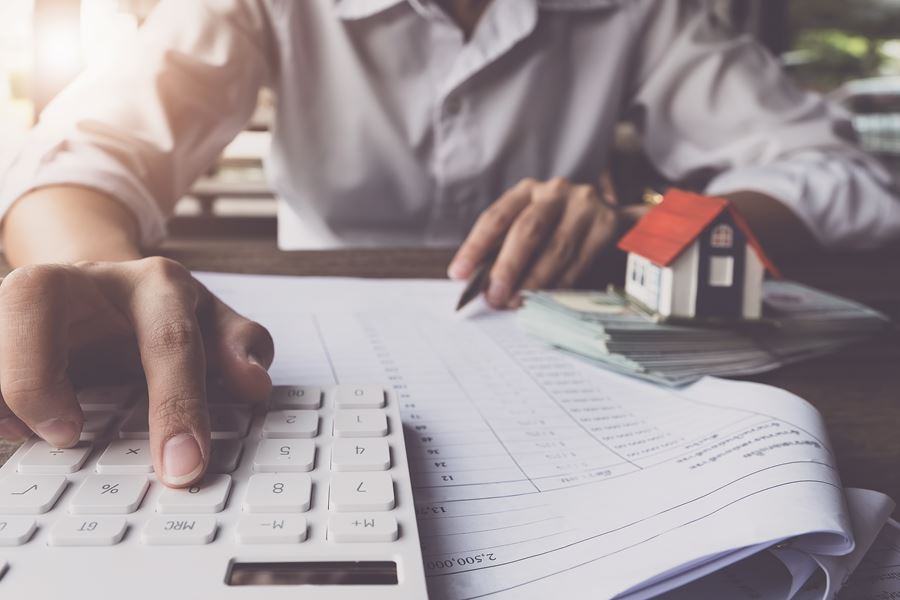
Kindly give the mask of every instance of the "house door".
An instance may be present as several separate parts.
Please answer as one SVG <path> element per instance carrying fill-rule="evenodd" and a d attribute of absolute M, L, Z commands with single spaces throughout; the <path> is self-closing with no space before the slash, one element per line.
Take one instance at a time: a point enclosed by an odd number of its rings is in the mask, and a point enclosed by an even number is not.
<path fill-rule="evenodd" d="M 702 318 L 740 319 L 742 315 L 744 264 L 746 241 L 740 230 L 735 226 L 728 214 L 724 213 L 722 217 L 714 222 L 700 237 L 696 315 Z"/>

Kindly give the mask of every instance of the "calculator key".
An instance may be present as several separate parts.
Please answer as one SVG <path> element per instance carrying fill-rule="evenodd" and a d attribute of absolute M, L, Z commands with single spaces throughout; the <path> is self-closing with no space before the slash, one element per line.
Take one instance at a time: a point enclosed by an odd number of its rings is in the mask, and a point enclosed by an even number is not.
<path fill-rule="evenodd" d="M 122 424 L 119 431 L 119 437 L 123 439 L 149 439 L 148 404 L 141 402 L 136 404 Z"/>
<path fill-rule="evenodd" d="M 237 530 L 238 543 L 245 544 L 299 543 L 307 539 L 307 523 L 305 517 L 294 515 L 273 515 L 271 516 L 244 516 L 239 519 Z"/>
<path fill-rule="evenodd" d="M 385 406 L 385 393 L 383 388 L 377 385 L 338 385 L 335 389 L 335 406 L 338 408 L 381 408 Z"/>
<path fill-rule="evenodd" d="M 222 406 L 210 405 L 209 410 L 210 434 L 212 439 L 239 439 L 246 436 L 252 416 L 249 408 L 229 405 Z M 148 406 L 144 403 L 138 403 L 120 427 L 119 437 L 125 439 L 149 439 Z"/>
<path fill-rule="evenodd" d="M 336 542 L 392 542 L 398 538 L 398 525 L 395 517 L 389 514 L 377 513 L 356 513 L 352 514 L 334 514 L 329 516 L 328 524 L 327 539 Z"/>
<path fill-rule="evenodd" d="M 387 416 L 381 411 L 375 410 L 337 410 L 334 417 L 334 436 L 339 437 L 382 437 L 388 434 Z"/>
<path fill-rule="evenodd" d="M 118 385 L 86 388 L 76 391 L 76 398 L 83 409 L 118 410 L 130 405 L 145 391 L 143 386 L 131 384 Z"/>
<path fill-rule="evenodd" d="M 49 544 L 55 546 L 100 546 L 117 544 L 123 538 L 127 525 L 125 517 L 109 516 L 75 517 L 65 516 L 56 521 L 50 530 Z"/>
<path fill-rule="evenodd" d="M 387 440 L 377 438 L 373 439 L 336 439 L 333 444 L 331 469 L 335 471 L 382 471 L 387 470 L 391 467 L 390 453 Z"/>
<path fill-rule="evenodd" d="M 34 519 L 30 517 L 18 516 L 8 516 L 4 517 L 0 517 L 0 547 L 5 546 L 17 546 L 26 543 L 32 536 L 36 528 L 36 524 Z"/>
<path fill-rule="evenodd" d="M 235 439 L 215 439 L 211 441 L 211 451 L 209 464 L 207 472 L 217 474 L 226 474 L 231 473 L 236 469 L 243 450 L 243 445 L 241 440 Z"/>
<path fill-rule="evenodd" d="M 229 475 L 207 475 L 201 483 L 188 488 L 178 489 L 167 488 L 161 493 L 157 502 L 157 511 L 161 513 L 217 513 L 224 509 L 231 488 L 232 480 Z"/>
<path fill-rule="evenodd" d="M 110 428 L 115 418 L 115 414 L 109 411 L 95 410 L 83 410 L 84 421 L 80 436 L 81 440 L 93 441 L 105 435 Z"/>
<path fill-rule="evenodd" d="M 97 472 L 104 474 L 136 474 L 149 473 L 153 471 L 153 463 L 148 440 L 126 439 L 122 440 L 112 440 L 98 459 L 95 467 Z"/>
<path fill-rule="evenodd" d="M 42 514 L 50 510 L 56 502 L 66 486 L 66 478 L 61 475 L 11 475 L 0 482 L 0 513 L 15 514 Z"/>
<path fill-rule="evenodd" d="M 273 386 L 271 398 L 271 406 L 279 408 L 308 409 L 320 409 L 322 392 L 320 387 L 300 386 L 285 386 Z"/>
<path fill-rule="evenodd" d="M 259 442 L 253 462 L 253 470 L 257 472 L 287 472 L 310 471 L 314 468 L 315 454 L 315 443 L 311 440 L 264 439 Z"/>
<path fill-rule="evenodd" d="M 268 413 L 265 418 L 262 428 L 262 437 L 267 438 L 311 438 L 316 436 L 318 432 L 318 415 L 315 411 L 293 410 L 276 410 Z"/>
<path fill-rule="evenodd" d="M 177 518 L 153 517 L 147 523 L 142 532 L 143 543 L 150 545 L 201 545 L 210 543 L 215 537 L 217 526 L 216 517 L 183 517 Z"/>
<path fill-rule="evenodd" d="M 358 473 L 336 473 L 332 475 L 330 501 L 332 510 L 340 512 L 379 511 L 386 511 L 394 508 L 395 502 L 392 478 L 388 472 L 362 474 Z"/>
<path fill-rule="evenodd" d="M 305 512 L 310 508 L 311 486 L 311 480 L 308 475 L 297 473 L 266 473 L 252 475 L 249 479 L 245 498 L 243 504 L 243 511 L 253 513 L 288 513 Z"/>
<path fill-rule="evenodd" d="M 77 472 L 86 460 L 92 449 L 91 443 L 85 442 L 80 442 L 72 448 L 57 448 L 43 441 L 37 441 L 25 452 L 18 465 L 19 473 L 36 474 L 64 474 Z"/>
<path fill-rule="evenodd" d="M 209 410 L 210 430 L 212 439 L 237 439 L 244 438 L 247 434 L 252 416 L 249 408 L 245 407 L 210 405 Z"/>
<path fill-rule="evenodd" d="M 69 512 L 73 514 L 124 514 L 131 513 L 137 510 L 149 486 L 149 481 L 146 475 L 89 475 L 82 483 L 74 495 L 69 505 Z"/>

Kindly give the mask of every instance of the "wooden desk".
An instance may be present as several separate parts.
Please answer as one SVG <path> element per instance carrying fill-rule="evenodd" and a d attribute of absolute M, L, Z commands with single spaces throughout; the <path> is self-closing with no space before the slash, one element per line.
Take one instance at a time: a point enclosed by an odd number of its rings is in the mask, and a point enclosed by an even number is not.
<path fill-rule="evenodd" d="M 900 382 L 900 336 L 892 333 L 873 341 L 850 348 L 838 354 L 793 366 L 751 379 L 788 389 L 814 404 L 824 414 L 845 485 L 880 490 L 900 501 Z M 327 275 L 377 277 L 443 277 L 451 254 L 448 250 L 395 250 L 281 253 L 270 238 L 236 240 L 209 239 L 169 242 L 161 252 L 196 270 L 298 275 Z M 861 301 L 900 320 L 900 247 L 873 254 L 801 260 L 792 265 L 783 265 L 787 276 Z M 5 451 L 0 447 L 0 461 L 4 460 L 11 449 L 8 445 Z"/>

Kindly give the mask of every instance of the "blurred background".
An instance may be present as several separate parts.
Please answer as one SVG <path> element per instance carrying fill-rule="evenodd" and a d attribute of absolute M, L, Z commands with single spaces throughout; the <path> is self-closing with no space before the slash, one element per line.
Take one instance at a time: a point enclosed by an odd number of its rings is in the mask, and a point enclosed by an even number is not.
<path fill-rule="evenodd" d="M 801 85 L 831 95 L 854 113 L 854 124 L 862 144 L 900 174 L 900 0 L 713 0 L 714 9 L 736 29 L 755 36 L 776 54 Z M 117 49 L 128 45 L 157 0 L 0 0 L 0 161 L 35 121 L 47 102 L 85 67 L 115 57 Z M 218 233 L 230 228 L 274 230 L 275 204 L 262 173 L 262 159 L 268 148 L 273 99 L 265 90 L 260 96 L 259 109 L 246 130 L 225 151 L 219 161 L 180 204 L 173 230 L 201 233 L 212 228 Z M 646 173 L 647 165 L 634 158 L 640 146 L 623 131 L 617 182 L 626 198 L 653 176 Z"/>

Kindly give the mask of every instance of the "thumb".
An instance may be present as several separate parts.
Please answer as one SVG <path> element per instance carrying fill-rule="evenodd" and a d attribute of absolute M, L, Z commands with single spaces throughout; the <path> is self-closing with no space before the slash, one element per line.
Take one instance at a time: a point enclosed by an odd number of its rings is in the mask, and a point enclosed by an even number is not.
<path fill-rule="evenodd" d="M 240 401 L 258 403 L 266 402 L 271 393 L 272 383 L 268 371 L 274 357 L 274 344 L 271 336 L 265 327 L 240 315 L 213 296 L 211 304 L 209 345 L 207 352 L 214 357 L 214 361 L 219 370 L 219 375 L 229 395 Z"/>

